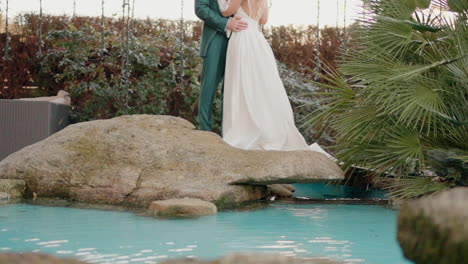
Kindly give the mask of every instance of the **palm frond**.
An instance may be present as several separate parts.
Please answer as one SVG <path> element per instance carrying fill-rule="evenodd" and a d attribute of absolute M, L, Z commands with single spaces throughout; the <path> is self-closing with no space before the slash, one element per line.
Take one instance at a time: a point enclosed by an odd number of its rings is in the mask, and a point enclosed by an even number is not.
<path fill-rule="evenodd" d="M 394 199 L 411 199 L 420 197 L 424 195 L 435 194 L 450 188 L 450 184 L 443 182 L 438 182 L 431 178 L 408 178 L 404 179 L 400 179 L 396 180 L 393 184 L 388 185 L 385 189 L 389 190 L 388 196 Z"/>

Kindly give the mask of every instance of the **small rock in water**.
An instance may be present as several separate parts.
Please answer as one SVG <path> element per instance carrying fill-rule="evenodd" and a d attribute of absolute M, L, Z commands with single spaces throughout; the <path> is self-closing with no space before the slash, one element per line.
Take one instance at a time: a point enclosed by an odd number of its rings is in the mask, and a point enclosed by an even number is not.
<path fill-rule="evenodd" d="M 292 192 L 295 192 L 296 190 L 296 189 L 293 185 L 289 184 L 281 184 L 282 186 Z"/>
<path fill-rule="evenodd" d="M 293 195 L 293 194 L 289 189 L 285 188 L 283 184 L 271 184 L 273 185 L 269 185 L 269 189 L 272 194 L 272 195 L 280 197 L 292 197 Z"/>
<path fill-rule="evenodd" d="M 4 254 L 0 254 L 0 263 L 3 264 L 86 264 L 86 263 L 78 260 L 70 259 L 60 259 L 53 256 L 43 255 L 44 254 L 28 253 L 19 254 L 9 253 Z"/>
<path fill-rule="evenodd" d="M 211 215 L 217 213 L 217 207 L 213 203 L 205 201 L 198 199 L 191 199 L 187 198 L 185 199 L 172 199 L 168 200 L 156 201 L 152 202 L 149 208 L 149 211 L 158 215 L 163 216 L 194 216 Z"/>
<path fill-rule="evenodd" d="M 338 264 L 341 262 L 336 262 L 331 260 L 323 259 L 302 259 L 284 256 L 278 255 L 245 255 L 236 254 L 228 256 L 212 261 L 206 261 L 190 259 L 172 260 L 162 262 L 162 264 Z"/>

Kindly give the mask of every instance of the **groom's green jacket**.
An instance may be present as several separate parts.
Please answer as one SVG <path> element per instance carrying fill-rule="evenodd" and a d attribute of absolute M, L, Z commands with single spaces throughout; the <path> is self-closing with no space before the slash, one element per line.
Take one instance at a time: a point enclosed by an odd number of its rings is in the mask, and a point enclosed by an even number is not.
<path fill-rule="evenodd" d="M 195 0 L 195 13 L 204 23 L 200 47 L 200 55 L 203 59 L 203 65 L 201 77 L 201 86 L 200 91 L 198 112 L 199 129 L 204 130 L 211 131 L 213 120 L 213 107 L 214 99 L 218 89 L 219 85 L 222 81 L 224 76 L 226 59 L 226 52 L 228 44 L 228 39 L 225 31 L 229 18 L 223 17 L 218 5 L 218 0 Z"/>
<path fill-rule="evenodd" d="M 215 38 L 216 33 L 225 35 L 225 30 L 228 22 L 228 18 L 223 17 L 221 12 L 219 11 L 218 0 L 195 0 L 195 13 L 200 19 L 204 21 L 202 36 L 200 47 L 200 56 L 205 57 L 207 53 L 208 48 L 211 44 L 214 45 L 224 44 L 222 43 L 217 43 L 221 38 Z M 227 39 L 223 40 L 227 42 Z M 212 43 L 214 39 L 215 43 Z"/>

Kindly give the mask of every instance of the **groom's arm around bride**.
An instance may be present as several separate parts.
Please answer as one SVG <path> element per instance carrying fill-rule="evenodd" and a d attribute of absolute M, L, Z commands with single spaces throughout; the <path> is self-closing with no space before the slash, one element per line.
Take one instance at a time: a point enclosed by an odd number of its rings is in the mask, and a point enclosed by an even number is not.
<path fill-rule="evenodd" d="M 204 22 L 200 48 L 200 55 L 203 59 L 203 67 L 201 77 L 201 87 L 199 101 L 198 113 L 199 129 L 204 130 L 211 131 L 212 127 L 212 111 L 214 98 L 219 84 L 222 80 L 224 76 L 224 72 L 226 57 L 226 53 L 228 40 L 226 34 L 226 30 L 236 31 L 240 31 L 247 28 L 247 23 L 238 18 L 227 18 L 222 15 L 219 9 L 218 0 L 195 0 L 195 14 Z"/>

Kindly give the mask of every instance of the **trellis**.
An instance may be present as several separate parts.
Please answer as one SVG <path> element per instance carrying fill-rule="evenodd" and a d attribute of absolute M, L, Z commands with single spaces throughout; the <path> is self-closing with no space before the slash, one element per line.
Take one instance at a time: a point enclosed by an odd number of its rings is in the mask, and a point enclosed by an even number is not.
<path fill-rule="evenodd" d="M 131 72 L 129 57 L 131 50 L 131 45 L 133 33 L 133 26 L 135 7 L 135 0 L 122 0 L 122 19 L 121 42 L 121 54 L 122 58 L 121 65 L 121 78 L 125 93 L 125 108 L 127 114 L 129 108 L 128 101 L 131 90 L 129 80 Z M 184 15 L 184 0 L 180 0 L 180 40 L 179 44 L 180 52 L 179 58 L 180 62 L 180 69 L 181 82 L 183 77 L 185 60 L 184 55 L 184 45 L 185 31 L 184 24 L 185 20 Z M 316 43 L 314 48 L 316 51 L 316 69 L 319 73 L 322 63 L 320 50 L 321 46 L 320 37 L 321 39 L 320 22 L 321 14 L 320 10 L 321 1 L 317 0 L 317 8 Z M 10 61 L 10 45 L 11 38 L 9 30 L 9 21 L 8 17 L 9 5 L 9 0 L 5 0 L 5 46 L 3 52 L 3 61 Z M 346 31 L 347 18 L 346 14 L 347 10 L 347 0 L 336 0 L 337 18 L 336 24 L 337 30 L 339 27 L 339 15 L 342 3 L 343 15 L 343 25 L 342 44 L 346 51 L 347 44 Z M 38 47 L 37 56 L 41 57 L 43 53 L 44 42 L 43 37 L 43 23 L 44 21 L 42 0 L 39 0 L 39 22 L 37 34 L 38 36 Z M 100 43 L 101 55 L 106 54 L 105 29 L 105 0 L 101 0 L 101 9 L 100 30 L 101 36 Z M 77 0 L 73 0 L 73 17 L 76 17 Z M 366 12 L 364 7 L 363 16 L 364 20 L 366 16 Z M 2 5 L 2 0 L 0 0 L 0 12 Z M 272 0 L 269 0 L 270 6 L 272 5 Z M 365 0 L 363 0 L 363 8 Z"/>
<path fill-rule="evenodd" d="M 315 60 L 316 68 L 316 72 L 319 73 L 321 69 L 322 64 L 321 57 L 321 52 L 320 50 L 321 46 L 320 23 L 320 0 L 317 0 L 317 5 L 316 3 L 317 11 L 316 34 L 316 46 L 315 44 L 316 56 Z M 343 49 L 346 53 L 347 49 L 347 18 L 346 13 L 347 15 L 347 0 L 342 0 L 343 4 L 343 24 L 342 45 Z M 339 18 L 340 4 L 340 0 L 336 0 L 336 28 L 337 34 L 339 31 Z M 317 74 L 314 79 L 318 79 L 319 75 Z"/>

